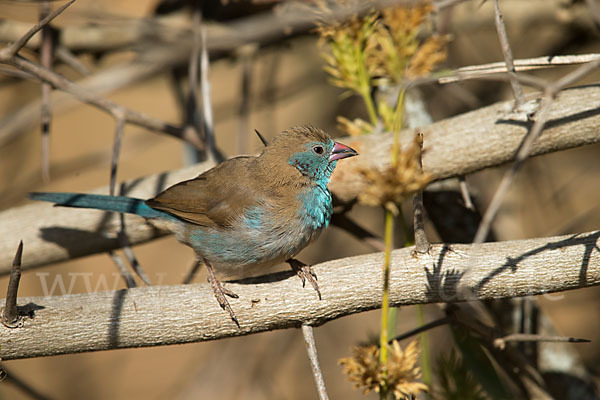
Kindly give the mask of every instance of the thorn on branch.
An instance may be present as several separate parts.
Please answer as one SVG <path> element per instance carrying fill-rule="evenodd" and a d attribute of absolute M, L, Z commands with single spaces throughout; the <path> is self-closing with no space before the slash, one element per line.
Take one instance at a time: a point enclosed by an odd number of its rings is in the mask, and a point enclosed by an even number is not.
<path fill-rule="evenodd" d="M 500 42 L 508 73 L 508 75 L 515 99 L 517 108 L 520 108 L 524 103 L 524 98 L 523 91 L 518 80 L 516 78 L 516 72 L 513 59 L 512 51 L 508 39 L 506 29 L 500 9 L 498 0 L 494 0 L 494 7 L 496 28 Z"/>
<path fill-rule="evenodd" d="M 17 307 L 17 296 L 19 283 L 21 275 L 21 267 L 23 248 L 23 241 L 21 240 L 18 246 L 13 262 L 8 286 L 5 306 L 2 315 L 2 323 L 9 328 L 21 327 L 21 325 Z"/>
<path fill-rule="evenodd" d="M 255 132 L 262 143 L 265 147 L 268 145 L 268 142 L 260 132 L 256 129 L 254 129 Z"/>

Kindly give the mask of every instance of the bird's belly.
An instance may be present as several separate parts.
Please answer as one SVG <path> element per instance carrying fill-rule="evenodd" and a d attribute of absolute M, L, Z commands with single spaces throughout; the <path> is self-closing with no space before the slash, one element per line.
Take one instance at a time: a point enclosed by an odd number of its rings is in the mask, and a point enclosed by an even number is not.
<path fill-rule="evenodd" d="M 314 229 L 298 221 L 279 227 L 258 227 L 238 229 L 219 230 L 202 228 L 190 233 L 189 238 L 190 244 L 198 254 L 207 259 L 213 266 L 220 277 L 233 278 L 239 278 L 258 275 L 266 269 L 293 257 L 301 250 L 318 237 L 322 229 Z"/>

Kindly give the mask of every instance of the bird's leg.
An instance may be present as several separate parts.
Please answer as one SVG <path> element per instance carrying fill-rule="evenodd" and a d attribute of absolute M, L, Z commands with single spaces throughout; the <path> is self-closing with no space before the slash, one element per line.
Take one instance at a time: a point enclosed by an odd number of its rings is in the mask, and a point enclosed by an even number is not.
<path fill-rule="evenodd" d="M 216 277 L 212 266 L 208 260 L 204 259 L 204 263 L 207 269 L 208 275 L 208 279 L 210 283 L 214 293 L 215 297 L 222 309 L 227 310 L 232 320 L 234 321 L 238 328 L 240 328 L 240 325 L 230 305 L 225 296 L 225 295 L 229 296 L 233 298 L 238 298 L 239 296 L 233 292 L 223 287 L 220 282 Z"/>
<path fill-rule="evenodd" d="M 307 265 L 296 259 L 291 258 L 286 261 L 290 266 L 295 273 L 299 276 L 302 282 L 304 288 L 306 280 L 310 283 L 317 293 L 320 300 L 322 299 L 320 290 L 317 281 L 317 276 L 312 269 L 310 265 Z"/>

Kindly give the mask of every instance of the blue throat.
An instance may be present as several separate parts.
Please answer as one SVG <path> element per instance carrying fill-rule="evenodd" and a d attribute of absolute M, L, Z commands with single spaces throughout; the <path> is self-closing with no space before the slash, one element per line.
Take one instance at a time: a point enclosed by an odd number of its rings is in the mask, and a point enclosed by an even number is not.
<path fill-rule="evenodd" d="M 318 230 L 327 227 L 330 221 L 332 214 L 332 198 L 330 193 L 327 188 L 331 175 L 338 161 L 330 162 L 328 156 L 317 155 L 312 152 L 311 148 L 320 143 L 309 143 L 306 151 L 297 153 L 292 156 L 289 163 L 295 167 L 305 176 L 309 178 L 314 183 L 300 193 L 298 197 L 302 205 L 300 206 L 299 217 L 304 225 L 314 230 Z M 333 140 L 324 145 L 327 149 L 325 154 L 329 154 L 333 146 Z"/>
<path fill-rule="evenodd" d="M 302 204 L 300 211 L 300 217 L 304 224 L 311 226 L 315 230 L 326 228 L 329 224 L 333 211 L 331 194 L 327 188 L 331 175 L 336 165 L 337 161 L 333 161 L 327 165 L 318 178 L 313 181 L 317 184 L 312 186 L 299 194 L 299 198 Z"/>

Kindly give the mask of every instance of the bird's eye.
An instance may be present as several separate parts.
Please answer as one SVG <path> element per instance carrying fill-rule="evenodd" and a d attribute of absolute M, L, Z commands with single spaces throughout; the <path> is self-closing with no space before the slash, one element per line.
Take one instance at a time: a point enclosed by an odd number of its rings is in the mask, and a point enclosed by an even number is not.
<path fill-rule="evenodd" d="M 324 150 L 322 146 L 315 146 L 314 145 L 313 150 L 316 154 L 323 154 Z"/>

